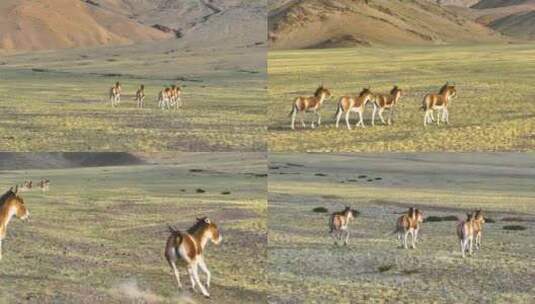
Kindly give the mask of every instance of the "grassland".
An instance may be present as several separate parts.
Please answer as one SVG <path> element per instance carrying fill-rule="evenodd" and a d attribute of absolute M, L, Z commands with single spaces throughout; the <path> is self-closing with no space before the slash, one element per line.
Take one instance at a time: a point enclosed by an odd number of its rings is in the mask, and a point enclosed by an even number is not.
<path fill-rule="evenodd" d="M 535 224 L 533 181 L 533 154 L 467 154 L 430 153 L 426 154 L 345 155 L 341 154 L 273 154 L 270 158 L 268 229 L 268 275 L 271 282 L 270 303 L 528 303 L 533 299 L 535 292 L 532 282 L 535 275 L 532 255 Z M 403 250 L 391 232 L 396 218 L 410 206 L 418 206 L 426 216 L 464 216 L 465 212 L 475 208 L 483 208 L 486 217 L 496 222 L 485 224 L 482 247 L 473 257 L 462 259 L 455 233 L 455 221 L 423 222 L 418 249 Z M 331 212 L 340 210 L 347 205 L 358 210 L 361 214 L 350 226 L 352 234 L 349 247 L 335 246 L 328 234 L 328 214 L 312 212 L 315 207 L 326 207 Z M 527 229 L 523 231 L 505 231 L 502 226 L 518 224 Z"/>
<path fill-rule="evenodd" d="M 69 50 L 20 54 L 8 54 L 2 57 L 0 65 L 0 110 L 2 114 L 0 121 L 0 145 L 2 151 L 239 151 L 261 151 L 266 149 L 265 136 L 267 123 L 264 106 L 266 102 L 265 83 L 265 52 L 261 47 L 208 49 L 204 47 L 177 47 L 170 42 L 132 46 Z M 157 93 L 165 86 L 178 83 L 183 86 L 183 95 L 184 108 L 176 112 L 157 110 Z M 121 105 L 115 109 L 111 108 L 107 97 L 109 88 L 118 80 L 123 84 L 123 96 Z M 146 87 L 146 109 L 137 109 L 133 98 L 138 86 L 143 83 Z"/>
<path fill-rule="evenodd" d="M 269 92 L 269 150 L 274 151 L 352 152 L 363 151 L 522 151 L 535 149 L 535 92 L 533 85 L 535 78 L 535 53 L 533 45 L 479 45 L 471 46 L 397 47 L 275 51 L 271 51 L 268 56 Z M 334 116 L 337 98 L 346 94 L 357 94 L 364 87 L 369 87 L 376 92 L 388 92 L 394 85 L 398 85 L 406 91 L 400 102 L 393 125 L 352 129 L 335 129 Z M 311 113 L 307 116 L 308 129 L 290 130 L 288 116 L 294 97 L 302 95 L 311 95 L 321 82 L 330 89 L 334 97 L 327 101 L 322 109 L 323 123 L 320 129 L 310 130 Z M 459 96 L 450 103 L 450 126 L 423 126 L 423 113 L 420 109 L 424 94 L 437 91 L 446 81 L 455 82 Z M 371 109 L 365 111 L 365 123 L 370 127 Z"/>
<path fill-rule="evenodd" d="M 185 229 L 194 223 L 196 216 L 207 215 L 219 224 L 224 239 L 221 245 L 208 244 L 206 260 L 213 276 L 212 301 L 219 303 L 258 303 L 265 299 L 266 283 L 264 271 L 266 256 L 266 197 L 265 158 L 258 154 L 243 154 L 239 156 L 228 154 L 183 154 L 158 156 L 161 160 L 147 165 L 64 169 L 2 171 L 2 190 L 25 179 L 51 178 L 51 190 L 46 193 L 35 191 L 21 193 L 33 218 L 27 223 L 15 220 L 9 225 L 7 238 L 4 244 L 4 256 L 0 264 L 0 303 L 211 303 L 198 294 L 190 291 L 186 271 L 182 269 L 182 280 L 186 288 L 179 293 L 162 253 L 168 236 L 166 223 Z M 204 189 L 206 193 L 197 193 L 197 189 Z"/>

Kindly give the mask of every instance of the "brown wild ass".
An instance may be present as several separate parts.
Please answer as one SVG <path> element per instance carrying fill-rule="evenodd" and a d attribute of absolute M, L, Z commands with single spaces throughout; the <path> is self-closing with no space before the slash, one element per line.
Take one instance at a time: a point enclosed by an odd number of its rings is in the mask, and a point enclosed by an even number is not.
<path fill-rule="evenodd" d="M 456 97 L 457 93 L 455 86 L 448 83 L 446 83 L 440 90 L 438 94 L 428 94 L 424 97 L 423 102 L 421 109 L 425 111 L 424 118 L 424 126 L 427 126 L 428 123 L 432 123 L 434 120 L 433 113 L 436 109 L 438 113 L 437 122 L 438 126 L 442 120 L 445 124 L 449 124 L 449 115 L 448 106 L 450 99 Z"/>
<path fill-rule="evenodd" d="M 329 226 L 330 232 L 329 232 L 335 241 L 335 245 L 337 245 L 337 242 L 342 240 L 343 233 L 345 233 L 344 245 L 347 245 L 349 240 L 350 234 L 348 227 L 350 220 L 354 218 L 353 211 L 350 207 L 345 207 L 344 211 L 334 212 L 331 216 L 329 222 Z"/>
<path fill-rule="evenodd" d="M 135 100 L 137 103 L 137 107 L 139 108 L 143 108 L 144 104 L 145 95 L 144 90 L 144 86 L 142 83 L 136 92 Z"/>
<path fill-rule="evenodd" d="M 21 220 L 25 220 L 29 218 L 29 210 L 25 207 L 23 199 L 18 194 L 18 186 L 16 186 L 15 189 L 11 188 L 4 194 L 0 198 L 0 261 L 2 258 L 2 241 L 6 238 L 7 227 L 12 217 L 15 216 Z"/>
<path fill-rule="evenodd" d="M 483 225 L 485 222 L 485 220 L 481 209 L 479 209 L 474 212 L 473 217 L 473 225 L 476 248 L 478 251 L 481 247 L 481 241 Z"/>
<path fill-rule="evenodd" d="M 331 96 L 330 91 L 322 85 L 315 90 L 314 96 L 305 97 L 301 96 L 295 99 L 289 116 L 291 116 L 291 127 L 294 131 L 295 127 L 295 120 L 298 113 L 302 112 L 301 121 L 302 126 L 306 127 L 304 120 L 304 116 L 306 112 L 313 112 L 317 117 L 317 123 L 319 128 L 321 121 L 321 116 L 319 111 L 324 101 Z M 315 124 L 314 119 L 311 124 L 311 127 L 314 128 Z"/>
<path fill-rule="evenodd" d="M 172 95 L 171 88 L 166 87 L 159 92 L 158 99 L 158 105 L 161 110 L 165 109 L 169 103 L 171 96 Z"/>
<path fill-rule="evenodd" d="M 165 250 L 165 257 L 173 271 L 179 289 L 182 287 L 178 270 L 176 265 L 179 260 L 186 263 L 193 290 L 197 284 L 205 297 L 210 297 L 208 292 L 199 279 L 198 267 L 207 275 L 206 284 L 208 289 L 210 286 L 211 275 L 205 263 L 203 254 L 208 240 L 217 245 L 223 240 L 216 224 L 206 217 L 201 218 L 197 218 L 197 222 L 185 232 L 180 231 L 170 226 L 169 229 L 171 234 L 168 238 Z"/>
<path fill-rule="evenodd" d="M 399 217 L 396 222 L 396 228 L 394 232 L 397 233 L 398 240 L 400 240 L 402 248 L 408 249 L 407 243 L 408 235 L 411 234 L 412 241 L 411 246 L 412 248 L 416 248 L 416 244 L 420 227 L 420 225 L 423 221 L 423 213 L 418 209 L 411 207 L 406 214 Z"/>
<path fill-rule="evenodd" d="M 121 90 L 122 92 L 121 84 L 118 82 L 116 82 L 115 85 L 110 88 L 109 94 L 110 102 L 112 106 L 113 107 L 117 106 L 120 102 Z"/>
<path fill-rule="evenodd" d="M 171 88 L 171 95 L 169 100 L 170 102 L 169 106 L 175 108 L 175 110 L 178 110 L 178 108 L 182 107 L 181 97 L 182 91 L 181 87 L 176 85 L 173 85 Z"/>
<path fill-rule="evenodd" d="M 19 191 L 23 192 L 32 190 L 33 185 L 33 181 L 30 180 L 28 181 L 25 180 L 21 186 L 20 185 Z"/>
<path fill-rule="evenodd" d="M 463 259 L 465 256 L 465 252 L 468 251 L 470 256 L 472 255 L 473 240 L 475 229 L 474 230 L 475 222 L 474 218 L 472 213 L 467 213 L 467 219 L 458 223 L 457 226 L 457 235 L 460 241 L 460 247 Z"/>
<path fill-rule="evenodd" d="M 390 93 L 391 94 L 375 94 L 374 99 L 372 119 L 372 126 L 376 125 L 375 124 L 375 117 L 377 112 L 383 124 L 388 124 L 388 125 L 392 124 L 392 119 L 394 115 L 394 110 L 396 105 L 399 101 L 402 94 L 402 90 L 398 86 L 394 86 Z M 382 114 L 386 108 L 390 110 L 389 117 L 386 123 Z"/>
<path fill-rule="evenodd" d="M 344 96 L 340 98 L 338 104 L 336 114 L 336 128 L 338 128 L 340 119 L 343 113 L 345 113 L 345 118 L 346 124 L 348 129 L 351 130 L 351 127 L 349 123 L 349 116 L 351 112 L 356 112 L 359 116 L 359 120 L 355 126 L 358 127 L 358 126 L 365 127 L 363 120 L 363 114 L 366 104 L 373 99 L 373 95 L 369 89 L 365 87 L 358 96 Z"/>

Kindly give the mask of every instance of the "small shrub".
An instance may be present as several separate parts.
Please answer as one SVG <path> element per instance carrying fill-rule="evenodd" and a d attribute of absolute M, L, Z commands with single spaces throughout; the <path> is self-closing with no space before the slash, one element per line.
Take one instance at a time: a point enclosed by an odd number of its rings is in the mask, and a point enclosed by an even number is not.
<path fill-rule="evenodd" d="M 328 211 L 328 209 L 324 207 L 317 207 L 313 209 L 313 212 L 320 213 L 327 213 Z"/>
<path fill-rule="evenodd" d="M 504 231 L 505 230 L 518 231 L 522 231 L 528 229 L 524 226 L 518 225 L 505 225 L 507 226 L 503 226 Z"/>
<path fill-rule="evenodd" d="M 484 218 L 486 223 L 495 223 L 496 221 L 494 219 L 485 217 L 486 218 Z"/>
<path fill-rule="evenodd" d="M 321 173 L 316 173 L 315 176 L 323 177 L 327 176 L 327 174 Z"/>
<path fill-rule="evenodd" d="M 203 189 L 200 188 L 196 189 L 196 193 L 203 193 L 207 192 Z"/>
<path fill-rule="evenodd" d="M 388 264 L 386 265 L 382 265 L 378 267 L 378 271 L 382 273 L 383 272 L 384 272 L 388 271 L 392 269 L 394 265 L 392 264 Z"/>
<path fill-rule="evenodd" d="M 229 195 L 232 193 L 229 191 L 225 191 L 220 193 L 223 195 Z"/>

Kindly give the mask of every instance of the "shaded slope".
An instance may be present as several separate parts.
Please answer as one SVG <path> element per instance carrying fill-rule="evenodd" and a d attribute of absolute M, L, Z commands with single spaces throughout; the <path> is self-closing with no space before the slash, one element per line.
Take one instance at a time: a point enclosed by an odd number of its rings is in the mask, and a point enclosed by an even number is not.
<path fill-rule="evenodd" d="M 169 35 L 145 25 L 140 24 L 125 17 L 81 1 L 63 0 L 7 0 L 0 3 L 0 49 L 15 50 L 36 50 L 95 46 L 113 44 L 127 44 L 139 41 L 147 41 L 167 38 Z"/>

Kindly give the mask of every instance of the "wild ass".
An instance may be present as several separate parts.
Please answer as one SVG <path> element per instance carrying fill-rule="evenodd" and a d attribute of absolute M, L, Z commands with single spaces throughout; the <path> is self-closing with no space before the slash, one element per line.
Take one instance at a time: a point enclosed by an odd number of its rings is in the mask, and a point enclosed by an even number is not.
<path fill-rule="evenodd" d="M 29 212 L 24 203 L 23 198 L 18 195 L 18 186 L 16 186 L 15 189 L 11 188 L 5 193 L 0 197 L 0 261 L 2 258 L 2 241 L 6 238 L 7 227 L 12 217 L 15 216 L 21 220 L 25 220 L 29 218 Z"/>
<path fill-rule="evenodd" d="M 122 92 L 121 84 L 118 82 L 116 82 L 115 85 L 110 88 L 109 94 L 110 102 L 112 106 L 113 107 L 118 106 L 120 102 L 121 90 Z"/>
<path fill-rule="evenodd" d="M 50 179 L 41 179 L 39 183 L 37 184 L 39 188 L 40 188 L 42 192 L 45 192 L 49 190 Z"/>
<path fill-rule="evenodd" d="M 179 289 L 183 288 L 182 287 L 176 263 L 180 260 L 186 263 L 193 290 L 197 284 L 205 297 L 210 297 L 208 292 L 199 279 L 198 267 L 207 275 L 206 284 L 208 289 L 210 285 L 211 274 L 206 265 L 203 256 L 206 245 L 209 240 L 216 245 L 222 241 L 222 237 L 216 224 L 206 217 L 198 218 L 196 224 L 184 232 L 169 226 L 169 230 L 171 234 L 168 238 L 165 250 L 165 257 L 173 271 Z"/>
<path fill-rule="evenodd" d="M 429 123 L 435 122 L 434 121 L 433 113 L 436 109 L 438 113 L 437 122 L 438 126 L 442 120 L 445 124 L 449 124 L 449 115 L 448 106 L 450 99 L 456 96 L 457 92 L 455 86 L 448 83 L 446 83 L 440 90 L 438 94 L 427 94 L 423 100 L 421 109 L 425 111 L 424 118 L 424 127 Z M 442 111 L 442 113 L 439 112 Z"/>
<path fill-rule="evenodd" d="M 31 191 L 33 186 L 33 181 L 30 180 L 26 181 L 26 179 L 21 185 L 19 190 L 22 192 L 29 191 Z"/>
<path fill-rule="evenodd" d="M 355 126 L 358 127 L 358 126 L 365 127 L 363 120 L 363 114 L 365 107 L 368 102 L 372 100 L 373 95 L 369 89 L 365 87 L 358 96 L 344 96 L 340 98 L 338 104 L 336 114 L 336 128 L 338 128 L 340 119 L 343 113 L 345 113 L 345 118 L 346 124 L 348 129 L 351 130 L 351 127 L 349 123 L 349 116 L 351 112 L 356 112 L 359 116 L 359 120 Z"/>
<path fill-rule="evenodd" d="M 137 103 L 137 107 L 139 108 L 143 108 L 144 106 L 145 93 L 144 92 L 144 86 L 142 83 L 136 92 L 135 100 Z"/>
<path fill-rule="evenodd" d="M 350 234 L 348 227 L 350 220 L 354 218 L 353 211 L 350 207 L 346 207 L 343 211 L 338 212 L 334 212 L 331 216 L 329 222 L 329 226 L 330 232 L 329 232 L 335 241 L 335 245 L 337 245 L 337 242 L 342 240 L 343 233 L 345 233 L 344 245 L 347 245 L 349 240 Z"/>
<path fill-rule="evenodd" d="M 158 107 L 163 110 L 167 107 L 170 101 L 171 95 L 172 95 L 171 88 L 166 87 L 159 92 L 158 99 Z"/>
<path fill-rule="evenodd" d="M 402 243 L 400 244 L 403 248 L 408 249 L 407 243 L 408 235 L 411 234 L 412 241 L 411 246 L 412 248 L 416 248 L 416 244 L 420 227 L 420 225 L 423 221 L 423 213 L 418 209 L 411 207 L 406 214 L 399 217 L 396 222 L 396 228 L 394 232 L 397 232 L 398 240 Z"/>
<path fill-rule="evenodd" d="M 302 111 L 301 122 L 302 126 L 306 127 L 304 120 L 304 116 L 306 112 L 313 112 L 317 117 L 317 123 L 319 128 L 321 121 L 321 116 L 319 110 L 325 100 L 331 96 L 330 91 L 322 85 L 315 90 L 314 96 L 305 97 L 301 96 L 295 99 L 289 116 L 291 116 L 291 128 L 295 131 L 295 119 L 298 113 Z M 316 122 L 312 121 L 311 126 L 313 128 L 315 127 L 315 123 Z"/>
<path fill-rule="evenodd" d="M 169 100 L 170 104 L 169 103 L 170 108 L 173 107 L 176 109 L 174 110 L 178 110 L 178 108 L 182 107 L 182 103 L 181 98 L 182 90 L 180 86 L 174 85 L 171 88 L 171 95 Z"/>
<path fill-rule="evenodd" d="M 390 93 L 391 94 L 375 94 L 374 98 L 372 120 L 372 126 L 376 125 L 375 124 L 375 116 L 378 109 L 378 114 L 383 124 L 388 124 L 388 125 L 392 124 L 392 119 L 394 115 L 394 111 L 396 103 L 398 103 L 400 99 L 402 94 L 402 90 L 398 86 L 394 86 Z M 389 117 L 386 123 L 382 114 L 386 108 L 390 110 Z"/>
<path fill-rule="evenodd" d="M 481 247 L 481 241 L 483 225 L 485 222 L 485 220 L 481 209 L 479 209 L 474 212 L 473 217 L 473 225 L 476 248 L 478 251 Z"/>
<path fill-rule="evenodd" d="M 474 230 L 475 223 L 474 219 L 473 214 L 467 212 L 467 216 L 466 220 L 462 221 L 457 224 L 457 235 L 460 241 L 460 246 L 463 259 L 465 256 L 465 252 L 468 251 L 470 256 L 472 255 L 473 240 L 474 234 L 475 228 Z"/>

